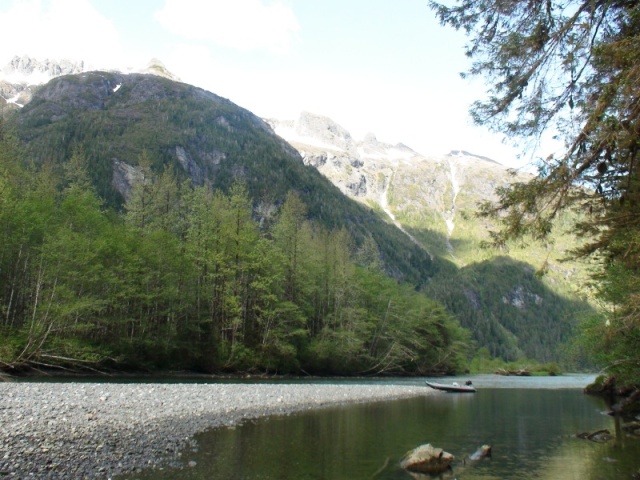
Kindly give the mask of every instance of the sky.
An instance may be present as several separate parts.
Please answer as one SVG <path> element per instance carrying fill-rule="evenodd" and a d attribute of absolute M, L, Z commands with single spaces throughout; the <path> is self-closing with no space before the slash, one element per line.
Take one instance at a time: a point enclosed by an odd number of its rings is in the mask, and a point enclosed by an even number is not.
<path fill-rule="evenodd" d="M 509 166 L 520 166 L 519 151 L 498 135 L 473 125 L 467 112 L 472 101 L 482 98 L 486 89 L 481 79 L 463 80 L 459 74 L 471 66 L 464 53 L 465 34 L 440 25 L 424 0 L 0 0 L 0 69 L 15 55 L 27 55 L 38 58 L 83 60 L 96 68 L 142 68 L 154 57 L 182 80 L 222 96 L 264 118 L 296 119 L 302 110 L 327 116 L 348 130 L 357 140 L 373 132 L 379 141 L 393 144 L 402 143 L 423 154 L 443 154 L 453 150 L 464 150 L 491 158 Z"/>

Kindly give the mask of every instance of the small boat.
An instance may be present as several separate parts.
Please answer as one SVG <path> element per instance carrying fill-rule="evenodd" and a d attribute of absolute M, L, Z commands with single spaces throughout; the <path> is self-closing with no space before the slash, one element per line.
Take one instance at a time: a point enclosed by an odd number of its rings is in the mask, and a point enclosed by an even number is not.
<path fill-rule="evenodd" d="M 471 393 L 475 393 L 476 389 L 469 380 L 466 385 L 459 385 L 456 381 L 451 384 L 442 384 L 426 381 L 425 383 L 431 388 L 448 392 Z"/>

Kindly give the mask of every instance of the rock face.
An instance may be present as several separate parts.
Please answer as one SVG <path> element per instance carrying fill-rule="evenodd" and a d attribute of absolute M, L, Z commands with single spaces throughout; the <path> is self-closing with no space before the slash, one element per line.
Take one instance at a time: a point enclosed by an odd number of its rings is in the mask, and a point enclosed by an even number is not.
<path fill-rule="evenodd" d="M 153 58 L 149 62 L 145 68 L 137 71 L 136 73 L 142 73 L 151 74 L 172 80 L 176 81 L 180 81 L 179 77 L 178 77 L 168 70 L 166 67 L 159 59 Z"/>
<path fill-rule="evenodd" d="M 404 469 L 412 472 L 432 474 L 439 474 L 449 469 L 451 463 L 454 459 L 454 456 L 440 448 L 433 447 L 431 444 L 424 444 L 407 453 L 401 461 L 400 466 Z"/>
<path fill-rule="evenodd" d="M 114 158 L 112 159 L 113 165 L 113 169 L 112 184 L 117 191 L 127 200 L 130 196 L 133 186 L 138 178 L 140 178 L 141 173 L 140 169 Z"/>
<path fill-rule="evenodd" d="M 26 55 L 21 56 L 14 56 L 12 60 L 0 70 L 0 106 L 4 107 L 9 111 L 21 108 L 32 100 L 33 90 L 53 79 L 60 76 L 82 73 L 94 69 L 82 60 L 77 61 L 66 59 L 59 60 L 49 59 L 39 60 Z M 170 72 L 159 59 L 150 59 L 148 64 L 142 68 L 129 70 L 121 73 L 137 73 L 150 74 L 176 81 L 180 79 Z"/>
<path fill-rule="evenodd" d="M 40 60 L 26 55 L 22 56 L 14 56 L 12 60 L 0 70 L 0 77 L 6 81 L 13 84 L 36 85 L 43 84 L 53 78 L 64 75 L 80 73 L 95 69 L 83 61 L 66 59 L 59 60 L 49 59 Z M 135 73 L 152 74 L 179 82 L 179 78 L 168 70 L 160 60 L 153 58 L 144 67 L 135 69 L 127 69 L 127 71 L 122 73 Z"/>
<path fill-rule="evenodd" d="M 160 173 L 167 167 L 176 173 L 180 181 L 188 179 L 194 184 L 225 190 L 236 180 L 245 182 L 251 195 L 261 203 L 261 219 L 266 220 L 273 207 L 281 204 L 292 189 L 298 191 L 308 208 L 310 218 L 319 219 L 334 228 L 344 225 L 357 240 L 373 235 L 385 261 L 385 267 L 391 275 L 416 285 L 425 284 L 432 270 L 432 263 L 424 251 L 418 249 L 402 233 L 390 228 L 377 212 L 347 198 L 313 167 L 305 165 L 298 151 L 274 133 L 271 127 L 254 114 L 211 92 L 155 75 L 94 71 L 54 78 L 34 91 L 34 99 L 9 118 L 35 162 L 45 161 L 64 162 L 71 148 L 83 147 L 98 194 L 110 206 L 119 208 L 130 192 L 142 152 L 150 152 L 153 172 Z M 330 135 L 344 136 L 344 132 L 336 129 Z"/>
<path fill-rule="evenodd" d="M 294 146 L 303 157 L 305 164 L 314 166 L 337 186 L 344 193 L 366 203 L 380 203 L 380 197 L 386 194 L 391 178 L 399 163 L 420 156 L 416 152 L 403 145 L 394 146 L 378 142 L 373 134 L 367 135 L 363 141 L 355 141 L 348 131 L 329 118 L 304 111 L 296 121 L 267 120 L 277 134 Z"/>
<path fill-rule="evenodd" d="M 371 133 L 362 140 L 355 140 L 348 131 L 329 118 L 304 111 L 296 121 L 266 120 L 276 133 L 298 150 L 306 165 L 313 166 L 329 179 L 345 194 L 372 207 L 381 208 L 398 227 L 425 228 L 439 232 L 444 240 L 439 248 L 432 245 L 422 245 L 428 250 L 440 250 L 444 253 L 454 251 L 455 228 L 472 216 L 479 201 L 495 199 L 495 188 L 529 176 L 522 175 L 513 177 L 505 167 L 490 159 L 461 151 L 453 151 L 448 155 L 423 155 L 402 144 L 391 145 L 380 141 Z"/>
<path fill-rule="evenodd" d="M 1 76 L 11 83 L 26 84 L 32 85 L 45 83 L 52 78 L 63 75 L 79 73 L 84 71 L 88 68 L 83 61 L 76 61 L 65 59 L 59 61 L 50 59 L 38 60 L 25 55 L 21 57 L 16 56 L 1 70 Z"/>

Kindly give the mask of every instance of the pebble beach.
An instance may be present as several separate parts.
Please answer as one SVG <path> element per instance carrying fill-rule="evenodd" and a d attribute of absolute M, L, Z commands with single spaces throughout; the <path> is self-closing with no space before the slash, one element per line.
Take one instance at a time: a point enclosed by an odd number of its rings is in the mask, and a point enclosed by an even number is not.
<path fill-rule="evenodd" d="M 350 403 L 379 401 L 439 394 L 423 386 L 400 385 L 272 384 L 215 384 L 63 383 L 0 382 L 0 479 L 34 478 L 61 479 L 106 478 L 179 462 L 181 451 L 189 447 L 195 447 L 194 435 L 208 429 L 234 426 L 251 419 L 273 415 L 285 415 L 304 410 Z"/>

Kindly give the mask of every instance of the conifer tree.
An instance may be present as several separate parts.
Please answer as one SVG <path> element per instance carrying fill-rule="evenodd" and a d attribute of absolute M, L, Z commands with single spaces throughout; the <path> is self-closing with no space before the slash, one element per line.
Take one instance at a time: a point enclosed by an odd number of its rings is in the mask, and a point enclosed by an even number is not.
<path fill-rule="evenodd" d="M 492 244 L 504 247 L 509 240 L 527 235 L 537 239 L 547 238 L 560 211 L 570 209 L 578 211 L 583 219 L 575 224 L 575 233 L 588 239 L 586 245 L 574 253 L 578 255 L 592 255 L 600 260 L 603 268 L 597 278 L 603 298 L 611 304 L 608 326 L 602 323 L 596 333 L 601 351 L 616 352 L 607 359 L 609 369 L 621 382 L 640 384 L 640 293 L 638 289 L 640 274 L 640 185 L 638 169 L 640 140 L 640 2 L 620 0 L 571 1 L 541 0 L 526 2 L 506 0 L 457 0 L 453 6 L 430 2 L 442 23 L 466 31 L 470 38 L 466 53 L 474 61 L 468 74 L 483 76 L 490 86 L 487 98 L 474 103 L 470 112 L 476 122 L 513 137 L 538 142 L 546 131 L 565 142 L 563 152 L 538 159 L 538 177 L 527 183 L 516 183 L 498 190 L 499 199 L 496 204 L 485 203 L 480 212 L 499 221 L 502 229 L 492 233 Z M 618 282 L 622 271 L 627 282 Z"/>

